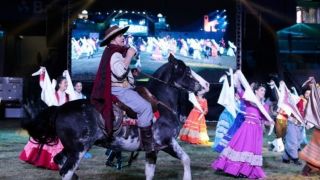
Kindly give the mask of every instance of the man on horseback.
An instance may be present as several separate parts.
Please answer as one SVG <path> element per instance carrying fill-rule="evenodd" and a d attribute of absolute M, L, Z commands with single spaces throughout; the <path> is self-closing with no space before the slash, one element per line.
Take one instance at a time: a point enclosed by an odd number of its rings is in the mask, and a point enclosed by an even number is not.
<path fill-rule="evenodd" d="M 108 136 L 111 142 L 113 135 L 112 95 L 116 97 L 120 101 L 137 113 L 137 124 L 141 133 L 141 140 L 144 150 L 149 153 L 154 151 L 154 146 L 152 128 L 151 124 L 153 115 L 151 104 L 143 98 L 133 89 L 134 79 L 130 70 L 129 66 L 133 57 L 134 57 L 137 51 L 133 48 L 129 48 L 125 46 L 125 39 L 123 34 L 128 30 L 129 26 L 120 29 L 118 26 L 113 26 L 106 30 L 104 39 L 100 44 L 101 47 L 106 45 L 99 67 L 94 83 L 91 98 L 91 102 L 102 115 L 105 121 L 105 126 Z"/>

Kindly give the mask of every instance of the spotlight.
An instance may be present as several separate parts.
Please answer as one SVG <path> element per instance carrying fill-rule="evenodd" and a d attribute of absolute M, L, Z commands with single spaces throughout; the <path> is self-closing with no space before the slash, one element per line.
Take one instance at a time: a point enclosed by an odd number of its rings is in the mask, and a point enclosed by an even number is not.
<path fill-rule="evenodd" d="M 145 10 L 143 13 L 144 14 L 146 14 Z"/>
<path fill-rule="evenodd" d="M 218 16 L 217 14 L 216 18 L 220 18 L 219 14 Z"/>
<path fill-rule="evenodd" d="M 223 11 L 224 12 L 226 12 L 225 8 Z"/>
<path fill-rule="evenodd" d="M 133 14 L 135 14 L 135 11 L 132 11 Z"/>
<path fill-rule="evenodd" d="M 226 18 L 227 16 L 226 15 L 222 18 Z"/>
<path fill-rule="evenodd" d="M 137 12 L 137 14 L 140 14 L 140 12 Z"/>
<path fill-rule="evenodd" d="M 120 10 L 119 9 L 119 13 L 122 13 L 124 11 Z"/>
<path fill-rule="evenodd" d="M 125 13 L 128 13 L 128 11 L 125 11 Z"/>
<path fill-rule="evenodd" d="M 145 25 L 145 20 L 143 19 L 139 21 L 139 25 Z"/>
<path fill-rule="evenodd" d="M 88 13 L 88 11 L 87 10 L 83 10 L 81 13 L 85 15 L 89 14 Z"/>
<path fill-rule="evenodd" d="M 116 10 L 115 10 L 112 12 L 116 12 Z"/>

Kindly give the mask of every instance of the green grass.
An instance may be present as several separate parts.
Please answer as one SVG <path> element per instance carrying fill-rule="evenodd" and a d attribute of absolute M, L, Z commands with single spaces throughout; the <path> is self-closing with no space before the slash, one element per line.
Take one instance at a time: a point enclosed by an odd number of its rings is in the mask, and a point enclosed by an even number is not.
<path fill-rule="evenodd" d="M 19 154 L 28 140 L 27 134 L 23 131 L 19 129 L 19 124 L 16 120 L 11 122 L 7 120 L 5 121 L 0 121 L 0 179 L 24 180 L 32 180 L 39 179 L 43 180 L 60 179 L 58 172 L 49 170 L 41 169 L 20 161 L 18 158 Z M 144 173 L 144 154 L 140 153 L 137 161 L 135 161 L 131 167 L 127 167 L 120 171 L 105 166 L 105 149 L 97 147 L 93 147 L 90 152 L 93 154 L 93 158 L 89 159 L 83 159 L 77 172 L 81 179 L 90 180 L 98 180 L 102 179 L 115 180 L 123 180 L 128 179 L 141 180 L 145 178 Z M 192 145 L 180 142 L 182 146 L 189 155 L 191 159 L 191 167 L 193 180 L 206 180 L 217 179 L 221 180 L 226 179 L 235 179 L 235 178 L 221 173 L 217 173 L 210 168 L 211 161 L 217 158 L 218 154 L 213 152 L 210 147 L 207 147 Z M 299 175 L 303 166 L 296 166 L 292 164 L 285 164 L 281 163 L 281 154 L 268 151 L 267 148 L 266 142 L 275 137 L 265 137 L 264 156 L 264 163 L 263 167 L 267 175 L 267 179 L 283 180 L 308 179 L 319 179 L 319 175 L 315 174 L 308 178 Z M 164 180 L 169 180 L 182 179 L 183 173 L 183 168 L 181 162 L 160 151 L 158 159 L 155 176 L 155 179 Z M 210 137 L 212 138 L 214 134 L 214 127 L 210 126 L 208 128 Z M 125 159 L 130 153 L 124 153 Z"/>

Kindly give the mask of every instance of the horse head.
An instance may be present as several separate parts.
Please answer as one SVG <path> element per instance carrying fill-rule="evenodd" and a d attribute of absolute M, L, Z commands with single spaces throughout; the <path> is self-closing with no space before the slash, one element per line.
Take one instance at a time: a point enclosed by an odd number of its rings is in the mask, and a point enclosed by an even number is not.
<path fill-rule="evenodd" d="M 170 55 L 168 59 L 169 63 L 172 67 L 172 71 L 170 80 L 169 80 L 173 85 L 177 87 L 181 87 L 189 91 L 199 93 L 205 93 L 209 91 L 209 83 L 206 81 L 199 75 L 193 71 L 181 60 L 177 59 L 171 54 Z"/>

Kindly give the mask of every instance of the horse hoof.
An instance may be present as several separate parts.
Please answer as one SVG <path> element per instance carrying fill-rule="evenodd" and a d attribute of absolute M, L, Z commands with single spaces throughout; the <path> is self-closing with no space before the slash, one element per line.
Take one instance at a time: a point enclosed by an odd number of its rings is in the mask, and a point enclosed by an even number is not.
<path fill-rule="evenodd" d="M 79 180 L 79 176 L 78 175 L 74 173 L 72 177 L 72 180 Z"/>
<path fill-rule="evenodd" d="M 312 169 L 307 165 L 305 165 L 302 171 L 302 175 L 305 176 L 310 176 L 311 171 Z"/>
<path fill-rule="evenodd" d="M 108 167 L 108 166 L 111 167 L 115 167 L 115 165 L 110 161 L 106 161 L 105 165 Z"/>
<path fill-rule="evenodd" d="M 290 160 L 284 159 L 282 159 L 282 162 L 286 164 L 290 164 Z"/>
<path fill-rule="evenodd" d="M 118 170 L 122 170 L 122 163 L 117 163 L 116 168 Z"/>

